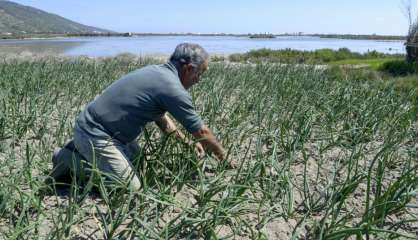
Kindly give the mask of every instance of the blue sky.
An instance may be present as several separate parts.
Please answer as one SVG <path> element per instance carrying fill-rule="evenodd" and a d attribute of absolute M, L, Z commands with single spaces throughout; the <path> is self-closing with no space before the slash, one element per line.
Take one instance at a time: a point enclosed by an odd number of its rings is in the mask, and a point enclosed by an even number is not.
<path fill-rule="evenodd" d="M 35 7 L 67 18 L 84 24 L 108 29 L 121 32 L 151 32 L 156 33 L 179 32 L 210 33 L 292 33 L 296 32 L 313 33 L 335 33 L 401 35 L 405 35 L 408 28 L 408 22 L 401 9 L 401 0 L 278 0 L 173 0 L 155 0 L 151 1 L 137 0 L 12 0 L 18 3 Z"/>

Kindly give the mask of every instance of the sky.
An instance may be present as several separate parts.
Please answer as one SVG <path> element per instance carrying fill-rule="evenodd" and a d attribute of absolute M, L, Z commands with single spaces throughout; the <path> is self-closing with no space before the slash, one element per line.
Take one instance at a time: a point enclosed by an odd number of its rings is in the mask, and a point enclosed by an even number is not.
<path fill-rule="evenodd" d="M 164 33 L 183 33 L 187 32 L 198 33 L 271 33 L 275 34 L 304 32 L 302 33 L 343 34 L 406 35 L 408 28 L 408 21 L 403 12 L 404 8 L 401 0 L 192 0 L 117 0 L 12 0 L 12 1 L 44 10 L 83 24 L 121 32 Z M 418 5 L 412 0 L 412 10 Z"/>

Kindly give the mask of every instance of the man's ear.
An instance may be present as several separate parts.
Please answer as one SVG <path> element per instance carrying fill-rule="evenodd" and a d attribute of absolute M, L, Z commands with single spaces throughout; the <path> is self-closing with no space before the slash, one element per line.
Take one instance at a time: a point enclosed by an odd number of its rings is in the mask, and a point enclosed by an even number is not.
<path fill-rule="evenodd" d="M 182 65 L 180 69 L 180 75 L 183 76 L 186 74 L 187 70 L 187 65 Z"/>
<path fill-rule="evenodd" d="M 187 64 L 184 65 L 184 66 L 187 73 L 189 73 L 193 71 L 193 67 L 191 63 Z"/>

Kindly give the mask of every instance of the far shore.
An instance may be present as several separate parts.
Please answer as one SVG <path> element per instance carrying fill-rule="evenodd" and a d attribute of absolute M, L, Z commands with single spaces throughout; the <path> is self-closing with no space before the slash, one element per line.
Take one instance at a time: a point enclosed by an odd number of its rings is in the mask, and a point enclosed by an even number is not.
<path fill-rule="evenodd" d="M 393 35 L 359 34 L 305 34 L 301 33 L 293 34 L 286 33 L 282 34 L 276 34 L 266 33 L 258 34 L 260 33 L 240 34 L 230 34 L 222 33 L 212 34 L 184 33 L 136 33 L 128 32 L 126 33 L 74 33 L 70 34 L 66 33 L 30 33 L 20 34 L 4 33 L 0 33 L 0 39 L 8 39 L 12 40 L 27 39 L 40 39 L 61 38 L 84 37 L 133 37 L 162 36 L 207 36 L 230 37 L 266 38 L 285 37 L 311 37 L 328 38 L 341 39 L 364 40 L 379 40 L 398 41 L 402 41 L 406 40 L 406 36 Z"/>

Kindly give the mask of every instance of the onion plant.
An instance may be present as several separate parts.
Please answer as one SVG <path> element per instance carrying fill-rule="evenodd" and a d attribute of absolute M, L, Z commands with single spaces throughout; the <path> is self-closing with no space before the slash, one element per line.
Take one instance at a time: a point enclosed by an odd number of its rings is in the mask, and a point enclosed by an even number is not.
<path fill-rule="evenodd" d="M 111 188 L 104 184 L 101 172 L 93 168 L 85 182 L 71 177 L 66 184 L 46 185 L 45 181 L 52 167 L 51 156 L 54 148 L 62 145 L 71 138 L 74 119 L 82 108 L 112 82 L 127 72 L 157 61 L 152 59 L 115 57 L 103 59 L 75 58 L 5 59 L 0 65 L 0 239 L 70 239 L 74 238 L 129 239 L 173 239 L 177 238 L 232 239 L 301 239 L 373 239 L 416 238 L 418 231 L 418 120 L 418 91 L 398 93 L 388 82 L 371 81 L 348 75 L 343 79 L 324 68 L 298 65 L 213 63 L 200 82 L 191 92 L 198 111 L 205 123 L 211 127 L 227 151 L 228 160 L 236 162 L 238 167 L 232 169 L 214 159 L 209 152 L 203 159 L 198 159 L 190 147 L 178 142 L 171 136 L 162 136 L 158 129 L 151 125 L 147 127 L 139 140 L 142 152 L 132 161 L 143 184 L 140 192 L 129 191 L 124 184 L 116 182 Z"/>

